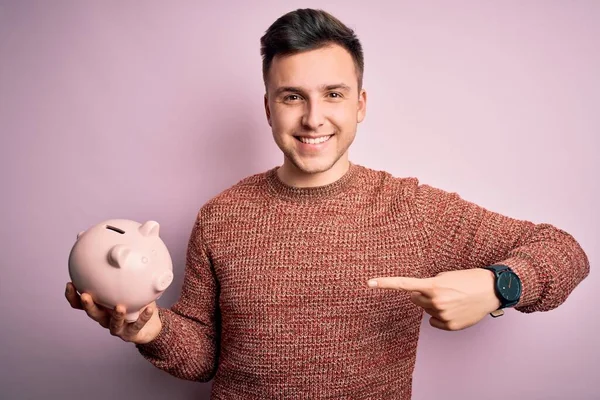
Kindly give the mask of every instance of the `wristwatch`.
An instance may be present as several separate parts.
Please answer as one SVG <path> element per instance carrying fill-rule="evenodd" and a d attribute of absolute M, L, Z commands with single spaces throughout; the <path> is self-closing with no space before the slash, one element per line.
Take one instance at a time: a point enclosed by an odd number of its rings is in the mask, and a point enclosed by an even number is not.
<path fill-rule="evenodd" d="M 500 308 L 489 314 L 493 317 L 499 317 L 505 313 L 501 310 L 504 308 L 513 306 L 519 302 L 522 291 L 522 284 L 520 279 L 517 274 L 512 271 L 508 266 L 500 264 L 490 265 L 482 268 L 492 271 L 495 276 L 495 292 L 501 304 Z"/>

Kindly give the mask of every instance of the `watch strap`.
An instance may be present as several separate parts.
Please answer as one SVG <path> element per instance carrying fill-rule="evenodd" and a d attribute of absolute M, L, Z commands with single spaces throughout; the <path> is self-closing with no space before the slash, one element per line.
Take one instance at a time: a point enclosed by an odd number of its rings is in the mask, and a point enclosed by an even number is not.
<path fill-rule="evenodd" d="M 497 275 L 498 275 L 502 272 L 509 270 L 511 270 L 508 266 L 500 264 L 493 264 L 495 265 L 486 266 L 482 268 L 492 271 Z"/>

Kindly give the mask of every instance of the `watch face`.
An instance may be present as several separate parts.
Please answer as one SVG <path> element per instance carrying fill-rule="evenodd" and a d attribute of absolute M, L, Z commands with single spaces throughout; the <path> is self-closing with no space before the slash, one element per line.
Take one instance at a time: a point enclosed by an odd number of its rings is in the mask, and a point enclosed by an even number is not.
<path fill-rule="evenodd" d="M 521 283 L 517 275 L 509 271 L 500 274 L 497 282 L 497 286 L 500 293 L 508 302 L 512 302 L 518 300 L 521 294 Z"/>

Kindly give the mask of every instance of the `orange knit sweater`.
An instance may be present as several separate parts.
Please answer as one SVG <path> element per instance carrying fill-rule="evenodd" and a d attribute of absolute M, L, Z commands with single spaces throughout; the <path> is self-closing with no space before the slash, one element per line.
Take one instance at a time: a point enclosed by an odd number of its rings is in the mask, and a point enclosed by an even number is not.
<path fill-rule="evenodd" d="M 183 379 L 213 382 L 211 399 L 409 399 L 422 311 L 410 302 L 408 292 L 367 288 L 368 278 L 388 276 L 431 277 L 443 271 L 480 267 L 500 262 L 511 267 L 523 280 L 523 296 L 516 309 L 522 312 L 546 311 L 559 306 L 590 271 L 587 256 L 571 235 L 550 225 L 517 220 L 495 213 L 462 199 L 459 195 L 419 183 L 416 178 L 396 178 L 387 173 L 352 164 L 349 170 L 338 182 L 318 188 L 291 188 L 277 179 L 276 168 L 245 179 L 209 201 L 200 210 L 190 238 L 182 296 L 170 309 L 158 308 L 164 328 L 152 343 L 137 346 L 142 355 L 157 367 Z"/>

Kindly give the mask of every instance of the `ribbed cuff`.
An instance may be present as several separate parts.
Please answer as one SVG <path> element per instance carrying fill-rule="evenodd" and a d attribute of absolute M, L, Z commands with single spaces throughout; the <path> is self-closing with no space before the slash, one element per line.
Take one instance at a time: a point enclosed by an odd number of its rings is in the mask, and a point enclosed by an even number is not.
<path fill-rule="evenodd" d="M 535 269 L 527 260 L 520 257 L 513 257 L 496 264 L 501 264 L 506 265 L 512 269 L 520 278 L 522 285 L 522 291 L 521 298 L 518 304 L 513 307 L 524 312 L 530 312 L 534 311 L 530 307 L 537 303 L 540 299 L 543 289 L 537 272 Z"/>
<path fill-rule="evenodd" d="M 169 351 L 170 344 L 172 341 L 171 319 L 165 309 L 159 307 L 158 311 L 162 326 L 161 330 L 157 336 L 152 341 L 145 344 L 136 344 L 137 349 L 146 357 L 151 358 L 155 358 L 163 360 L 165 359 Z"/>

